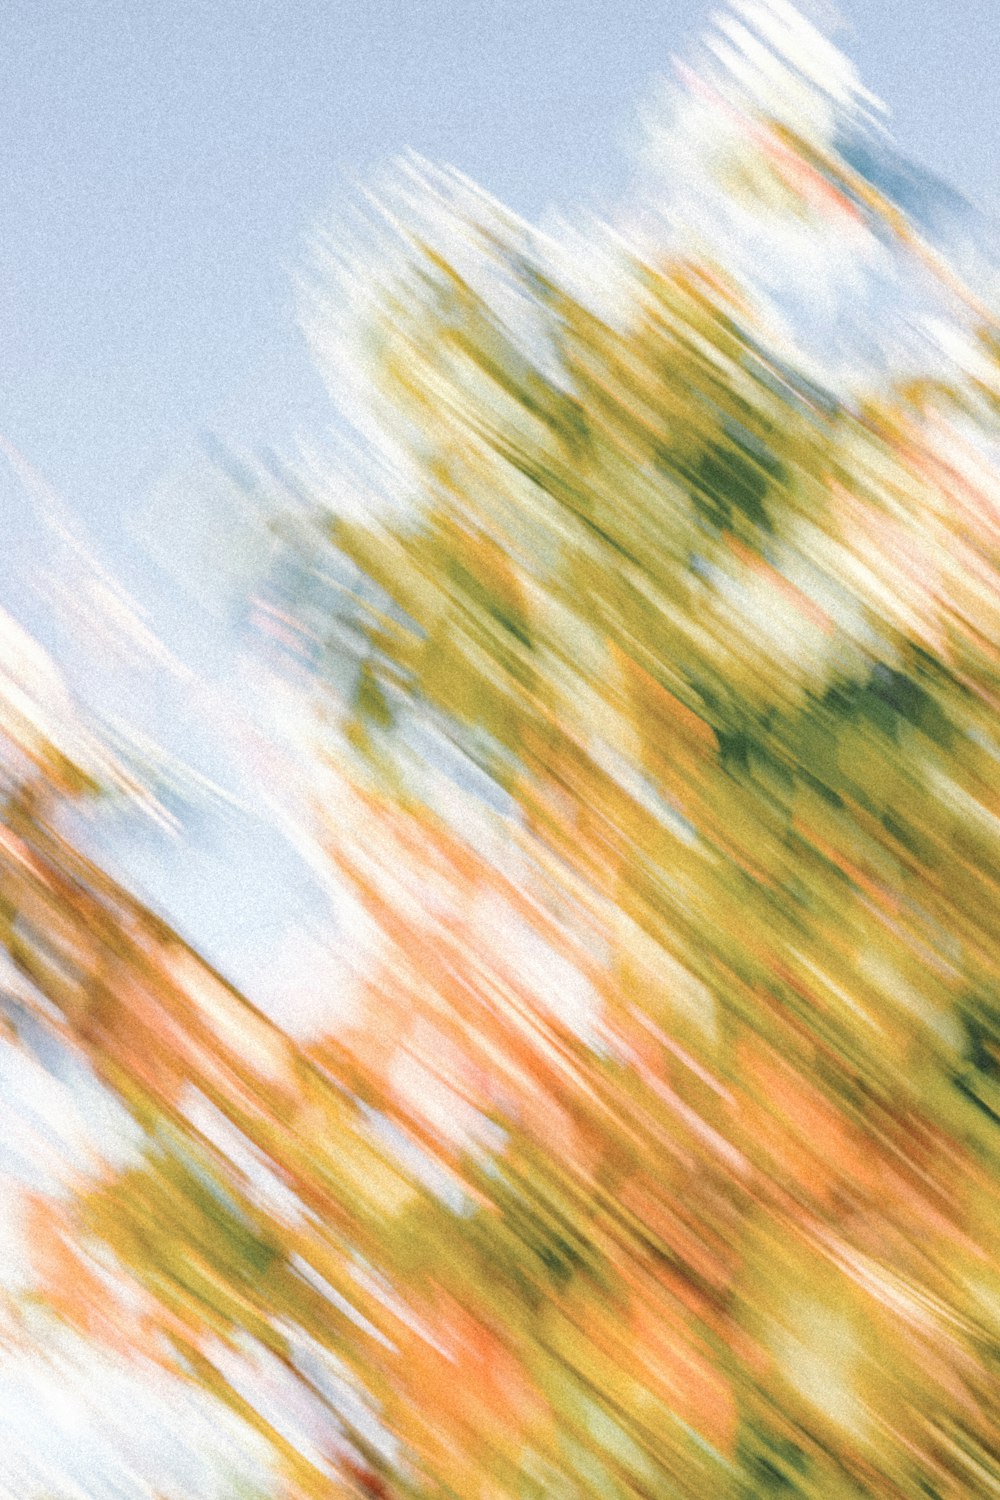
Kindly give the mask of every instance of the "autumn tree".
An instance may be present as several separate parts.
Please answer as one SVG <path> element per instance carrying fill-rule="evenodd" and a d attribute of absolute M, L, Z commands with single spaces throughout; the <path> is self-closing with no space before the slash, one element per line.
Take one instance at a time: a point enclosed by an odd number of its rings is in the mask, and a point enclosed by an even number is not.
<path fill-rule="evenodd" d="M 318 1043 L 292 1044 L 178 941 L 37 829 L 10 825 L 9 909 L 39 914 L 18 953 L 149 1127 L 148 1160 L 80 1198 L 78 1233 L 108 1245 L 174 1357 L 260 1423 L 282 1455 L 291 1491 L 434 1496 L 898 1496 L 988 1494 L 1000 1474 L 996 1425 L 998 1017 L 997 586 L 997 338 L 990 308 L 844 142 L 868 120 L 849 68 L 777 2 L 730 15 L 678 129 L 705 169 L 693 184 L 711 208 L 699 232 L 678 238 L 652 192 L 628 233 L 595 228 L 585 245 L 539 234 L 452 173 L 402 168 L 355 248 L 325 247 L 305 288 L 307 325 L 365 455 L 352 496 L 344 474 L 303 480 L 326 531 L 301 560 L 328 585 L 308 613 L 320 694 L 312 830 L 367 922 L 353 1017 Z M 816 354 L 754 246 L 796 257 L 806 242 L 851 269 L 880 245 L 934 288 L 941 354 L 917 370 L 905 347 L 818 379 Z M 68 922 L 87 978 L 82 1002 L 37 937 Z"/>

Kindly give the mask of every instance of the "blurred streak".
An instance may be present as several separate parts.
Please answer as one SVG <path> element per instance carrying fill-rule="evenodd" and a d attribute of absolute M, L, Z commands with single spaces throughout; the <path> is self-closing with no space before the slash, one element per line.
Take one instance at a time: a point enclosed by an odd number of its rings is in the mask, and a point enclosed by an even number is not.
<path fill-rule="evenodd" d="M 899 163 L 876 102 L 824 34 L 783 0 L 741 0 L 713 19 L 702 55 L 648 119 L 634 196 L 614 223 L 525 224 L 459 174 L 409 157 L 360 201 L 355 225 L 320 237 L 300 282 L 302 320 L 337 406 L 333 434 L 285 461 L 210 453 L 154 497 L 135 534 L 145 542 L 150 601 L 141 606 L 92 553 L 57 498 L 6 439 L 1 449 L 66 552 L 38 576 L 51 615 L 71 624 L 80 692 L 14 617 L 0 619 L 0 933 L 2 937 L 0 1331 L 12 1370 L 53 1430 L 47 1458 L 28 1403 L 11 1398 L 0 1477 L 11 1493 L 437 1497 L 964 1498 L 999 1490 L 1000 951 L 995 917 L 1000 886 L 1000 361 L 994 242 L 939 186 Z M 151 895 L 107 830 L 112 792 L 124 843 L 138 814 L 168 831 L 145 865 L 161 874 L 172 846 L 187 876 Z M 224 821 L 232 840 L 198 887 L 209 837 L 198 818 Z M 142 1412 L 133 1444 L 117 1401 Z"/>

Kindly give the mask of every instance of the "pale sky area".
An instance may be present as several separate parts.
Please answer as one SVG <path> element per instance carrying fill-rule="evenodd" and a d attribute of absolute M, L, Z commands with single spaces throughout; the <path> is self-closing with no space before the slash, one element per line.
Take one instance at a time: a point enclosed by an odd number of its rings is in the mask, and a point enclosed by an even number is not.
<path fill-rule="evenodd" d="M 692 43 L 712 7 L 699 0 L 413 0 L 268 0 L 43 0 L 6 6 L 0 70 L 0 132 L 4 145 L 4 228 L 0 243 L 0 317 L 5 337 L 0 429 L 102 533 L 115 535 L 120 515 L 207 428 L 240 447 L 322 424 L 326 400 L 295 327 L 289 275 L 312 228 L 335 214 L 350 179 L 408 148 L 457 166 L 526 216 L 583 202 L 599 206 L 620 196 L 627 179 L 627 144 L 638 102 L 674 52 Z M 888 103 L 904 150 L 988 209 L 996 206 L 1000 129 L 996 108 L 1000 37 L 995 0 L 845 0 L 839 44 L 857 63 L 864 83 Z"/>
<path fill-rule="evenodd" d="M 407 148 L 457 167 L 529 219 L 580 206 L 609 210 L 625 193 L 638 110 L 677 53 L 689 53 L 711 12 L 704 0 L 521 0 L 419 0 L 410 6 L 379 0 L 353 6 L 328 0 L 178 0 L 44 0 L 8 8 L 0 67 L 0 127 L 5 145 L 4 228 L 0 241 L 0 316 L 5 337 L 0 432 L 83 521 L 107 560 L 153 608 L 158 629 L 207 677 L 224 678 L 233 665 L 227 632 L 141 559 L 129 537 L 157 491 L 171 495 L 157 551 L 184 554 L 184 479 L 207 432 L 235 450 L 293 447 L 297 434 L 321 435 L 331 409 L 295 321 L 292 277 L 316 228 L 335 226 L 357 182 Z M 997 207 L 996 79 L 1000 66 L 995 0 L 845 0 L 837 40 L 869 88 L 888 104 L 902 150 L 989 210 Z M 275 981 L 277 958 L 303 952 L 294 923 L 320 908 L 304 891 L 300 863 L 257 817 L 217 811 L 173 845 L 155 833 L 131 839 L 129 877 L 256 998 L 269 974 L 276 1008 L 294 977 Z M 133 677 L 113 655 L 89 656 L 85 688 L 92 699 L 117 708 L 252 802 L 260 770 L 225 766 L 226 718 L 208 724 L 200 702 L 177 681 Z M 38 561 L 37 531 L 21 478 L 0 464 L 0 501 L 9 521 L 0 563 L 0 601 L 18 609 L 19 582 Z M 21 617 L 45 634 L 30 606 Z"/>

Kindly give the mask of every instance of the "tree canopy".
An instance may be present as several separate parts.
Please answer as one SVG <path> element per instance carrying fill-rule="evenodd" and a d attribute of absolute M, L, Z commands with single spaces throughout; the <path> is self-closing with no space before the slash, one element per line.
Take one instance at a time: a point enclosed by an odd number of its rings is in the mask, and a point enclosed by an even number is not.
<path fill-rule="evenodd" d="M 281 598 L 293 624 L 308 618 L 316 712 L 310 833 L 367 922 L 350 1015 L 318 1040 L 294 1041 L 71 845 L 45 799 L 13 789 L 0 848 L 6 950 L 142 1128 L 139 1154 L 33 1210 L 32 1241 L 49 1308 L 86 1338 L 199 1383 L 266 1441 L 281 1494 L 447 1497 L 956 1497 L 994 1493 L 1000 1480 L 995 1397 L 1000 1343 L 1000 957 L 995 916 L 1000 876 L 997 409 L 1000 343 L 988 296 L 848 146 L 874 127 L 866 95 L 820 37 L 778 3 L 738 8 L 651 160 L 676 148 L 674 198 L 649 183 L 629 224 L 542 235 L 453 174 L 410 162 L 386 188 L 354 243 L 325 242 L 303 284 L 304 320 L 364 457 L 306 485 L 314 516 L 299 561 L 328 580 L 322 599 Z M 846 288 L 890 256 L 939 344 L 921 363 L 891 322 L 872 360 L 867 308 L 822 381 L 823 338 L 852 319 Z M 779 265 L 754 263 L 755 248 L 795 262 L 804 241 L 829 256 L 830 286 L 783 293 Z"/>

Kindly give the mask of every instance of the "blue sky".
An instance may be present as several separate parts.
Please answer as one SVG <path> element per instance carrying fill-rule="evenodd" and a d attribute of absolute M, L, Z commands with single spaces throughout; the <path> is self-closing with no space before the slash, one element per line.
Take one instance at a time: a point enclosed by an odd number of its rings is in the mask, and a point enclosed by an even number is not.
<path fill-rule="evenodd" d="M 24 0 L 6 8 L 0 66 L 0 136 L 3 142 L 4 229 L 0 241 L 0 321 L 5 335 L 0 427 L 99 533 L 114 538 L 124 513 L 208 428 L 236 445 L 277 440 L 325 421 L 325 398 L 295 327 L 289 275 L 311 230 L 344 205 L 348 181 L 407 147 L 458 166 L 524 214 L 617 198 L 627 182 L 626 147 L 638 101 L 674 51 L 692 42 L 710 10 L 699 0 L 379 0 L 176 0 Z M 1000 44 L 994 0 L 848 0 L 840 43 L 858 63 L 864 81 L 890 104 L 903 148 L 986 207 L 995 206 L 1000 127 L 995 106 Z"/>

